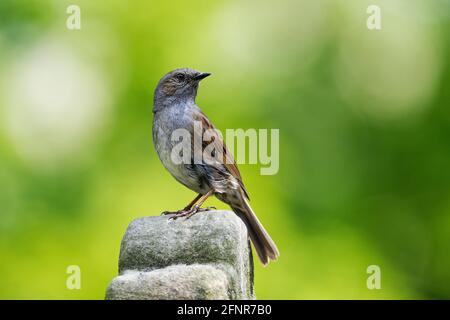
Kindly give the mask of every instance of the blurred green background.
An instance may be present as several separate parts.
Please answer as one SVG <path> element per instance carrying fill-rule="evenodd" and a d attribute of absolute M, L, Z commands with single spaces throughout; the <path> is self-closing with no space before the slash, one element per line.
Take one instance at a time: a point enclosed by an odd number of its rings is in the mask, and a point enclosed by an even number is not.
<path fill-rule="evenodd" d="M 195 194 L 176 182 L 162 167 L 152 146 L 151 130 L 153 89 L 161 76 L 176 67 L 190 67 L 214 73 L 201 86 L 197 102 L 218 128 L 280 128 L 280 169 L 277 175 L 261 176 L 259 165 L 240 165 L 255 210 L 277 243 L 282 257 L 265 268 L 256 263 L 255 280 L 258 299 L 356 299 L 450 298 L 450 128 L 449 1 L 373 0 L 300 1 L 296 0 L 106 1 L 47 1 L 1 0 L 0 5 L 0 298 L 61 299 L 102 299 L 108 282 L 117 274 L 117 261 L 121 237 L 131 219 L 183 207 Z M 368 4 L 380 5 L 383 29 L 371 32 L 366 26 Z M 67 7 L 72 3 L 81 7 L 81 30 L 66 29 Z M 381 266 L 381 290 L 366 289 L 367 267 L 373 264 Z M 81 290 L 66 289 L 67 265 L 81 266 Z M 228 208 L 214 199 L 207 204 Z"/>

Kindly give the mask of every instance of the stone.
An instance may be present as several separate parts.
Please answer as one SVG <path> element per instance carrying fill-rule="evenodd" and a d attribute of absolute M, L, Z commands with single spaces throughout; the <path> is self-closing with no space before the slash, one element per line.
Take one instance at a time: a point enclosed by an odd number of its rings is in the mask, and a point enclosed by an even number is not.
<path fill-rule="evenodd" d="M 119 261 L 119 276 L 114 279 L 108 288 L 106 298 L 111 299 L 254 299 L 253 282 L 253 263 L 251 249 L 245 224 L 234 212 L 229 211 L 213 210 L 215 211 L 200 212 L 188 219 L 182 217 L 175 220 L 170 219 L 166 216 L 157 216 L 140 218 L 131 222 L 122 240 Z"/>
<path fill-rule="evenodd" d="M 126 271 L 124 274 L 117 277 L 111 282 L 106 294 L 106 299 L 117 300 L 170 300 L 177 299 L 190 300 L 229 299 L 228 292 L 229 284 L 227 275 L 221 270 L 208 265 L 197 265 L 180 265 L 170 266 L 165 268 L 147 272 L 135 271 Z"/>

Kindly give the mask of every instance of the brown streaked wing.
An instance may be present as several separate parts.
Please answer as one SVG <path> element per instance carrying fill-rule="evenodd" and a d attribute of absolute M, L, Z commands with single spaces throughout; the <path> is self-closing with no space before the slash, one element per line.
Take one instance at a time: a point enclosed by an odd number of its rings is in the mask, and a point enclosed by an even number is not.
<path fill-rule="evenodd" d="M 223 146 L 223 164 L 226 169 L 233 177 L 237 179 L 247 199 L 249 199 L 248 193 L 243 183 L 242 178 L 240 172 L 232 155 L 229 151 L 225 143 L 221 138 L 216 129 L 204 113 L 200 112 L 194 114 L 194 121 L 200 121 L 202 125 L 202 136 L 206 130 L 211 129 L 213 133 L 213 137 L 212 141 L 202 141 L 202 151 L 208 144 L 212 143 L 216 144 L 215 149 L 219 149 L 221 147 L 219 141 L 221 141 Z"/>

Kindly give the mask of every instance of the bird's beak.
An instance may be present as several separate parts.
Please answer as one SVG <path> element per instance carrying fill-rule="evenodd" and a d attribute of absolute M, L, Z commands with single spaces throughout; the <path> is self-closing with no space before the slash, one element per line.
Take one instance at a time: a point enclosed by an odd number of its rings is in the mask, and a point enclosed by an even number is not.
<path fill-rule="evenodd" d="M 211 73 L 206 73 L 207 72 L 203 73 L 200 73 L 194 77 L 194 80 L 199 81 L 211 75 Z"/>

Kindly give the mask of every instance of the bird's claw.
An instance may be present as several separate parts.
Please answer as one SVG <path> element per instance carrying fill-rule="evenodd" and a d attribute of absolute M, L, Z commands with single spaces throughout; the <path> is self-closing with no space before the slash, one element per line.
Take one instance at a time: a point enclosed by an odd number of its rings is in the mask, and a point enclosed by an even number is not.
<path fill-rule="evenodd" d="M 169 217 L 169 220 L 176 220 L 177 218 L 184 217 L 188 219 L 198 212 L 201 212 L 213 210 L 217 209 L 213 206 L 210 206 L 205 208 L 201 208 L 197 206 L 195 206 L 190 209 L 185 209 L 174 212 L 165 211 L 165 212 L 161 213 L 165 215 L 173 214 L 173 216 Z"/>
<path fill-rule="evenodd" d="M 198 212 L 202 212 L 207 211 L 216 210 L 216 207 L 212 206 L 209 206 L 204 208 L 200 208 L 199 207 Z"/>
<path fill-rule="evenodd" d="M 162 214 L 160 215 L 167 215 L 176 214 L 180 212 L 181 211 L 164 211 L 160 213 Z"/>
<path fill-rule="evenodd" d="M 187 210 L 180 210 L 180 211 L 175 213 L 174 215 L 169 217 L 169 220 L 176 220 L 177 218 L 184 217 L 188 218 L 194 214 L 198 211 L 198 207 L 197 210 L 195 207 Z"/>
<path fill-rule="evenodd" d="M 175 211 L 164 211 L 160 214 L 163 215 L 173 215 L 169 217 L 169 220 L 175 220 L 180 217 L 184 217 L 188 219 L 192 216 L 198 212 L 203 212 L 207 211 L 214 210 L 217 208 L 213 206 L 207 206 L 209 207 L 202 208 L 198 206 L 195 206 L 191 208 L 185 208 L 181 210 Z"/>
<path fill-rule="evenodd" d="M 179 215 L 185 212 L 190 210 L 191 208 L 186 207 L 186 208 L 180 210 L 174 211 L 164 211 L 160 214 L 163 215 Z"/>

